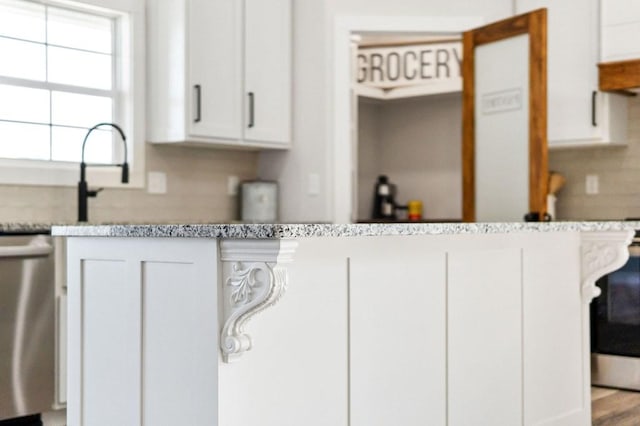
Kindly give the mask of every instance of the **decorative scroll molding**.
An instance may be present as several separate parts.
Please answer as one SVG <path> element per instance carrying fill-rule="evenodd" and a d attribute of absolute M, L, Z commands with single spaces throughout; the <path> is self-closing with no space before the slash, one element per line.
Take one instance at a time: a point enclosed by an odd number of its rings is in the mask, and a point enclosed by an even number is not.
<path fill-rule="evenodd" d="M 247 240 L 222 240 L 220 244 L 220 257 L 222 264 L 222 296 L 223 326 L 220 337 L 220 344 L 224 362 L 230 362 L 237 358 L 252 347 L 251 337 L 244 331 L 245 324 L 257 313 L 276 303 L 284 293 L 286 289 L 288 278 L 286 269 L 283 265 L 291 262 L 298 242 L 287 240 Z"/>
<path fill-rule="evenodd" d="M 616 270 L 625 264 L 629 257 L 628 247 L 631 242 L 634 235 L 634 231 L 630 230 L 629 231 L 607 232 L 583 232 L 581 235 L 581 259 L 582 265 L 581 275 L 582 279 L 581 286 L 582 299 L 584 303 L 589 303 L 595 298 L 599 296 L 601 292 L 600 288 L 595 285 L 596 280 L 608 273 Z"/>

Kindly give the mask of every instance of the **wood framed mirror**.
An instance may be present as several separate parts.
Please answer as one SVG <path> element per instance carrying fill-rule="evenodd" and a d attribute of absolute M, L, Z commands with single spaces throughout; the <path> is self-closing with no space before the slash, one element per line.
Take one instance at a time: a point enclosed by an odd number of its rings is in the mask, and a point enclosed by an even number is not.
<path fill-rule="evenodd" d="M 546 48 L 547 40 L 547 9 L 540 9 L 465 32 L 463 36 L 463 130 L 462 164 L 463 172 L 463 221 L 468 222 L 522 221 L 529 212 L 541 220 L 545 217 L 548 180 Z"/>

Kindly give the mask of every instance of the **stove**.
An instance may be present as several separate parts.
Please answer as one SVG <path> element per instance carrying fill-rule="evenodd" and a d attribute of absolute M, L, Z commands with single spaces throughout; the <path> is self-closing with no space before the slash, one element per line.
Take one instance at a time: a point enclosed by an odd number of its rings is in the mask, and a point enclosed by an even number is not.
<path fill-rule="evenodd" d="M 592 384 L 596 385 L 640 391 L 640 233 L 636 232 L 636 236 L 629 248 L 630 256 L 626 264 L 621 268 L 599 279 L 596 284 L 601 288 L 602 294 L 591 303 L 591 320 Z"/>

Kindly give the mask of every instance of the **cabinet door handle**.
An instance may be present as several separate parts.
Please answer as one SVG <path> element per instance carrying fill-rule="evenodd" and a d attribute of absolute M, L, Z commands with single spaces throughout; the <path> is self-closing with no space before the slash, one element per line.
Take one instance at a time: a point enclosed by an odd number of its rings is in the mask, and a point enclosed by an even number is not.
<path fill-rule="evenodd" d="M 196 107 L 196 112 L 194 120 L 197 123 L 201 121 L 201 85 L 197 84 L 195 85 L 194 86 L 195 93 Z"/>
<path fill-rule="evenodd" d="M 593 91 L 592 94 L 592 107 L 591 111 L 592 115 L 592 126 L 597 128 L 596 109 L 597 91 Z"/>
<path fill-rule="evenodd" d="M 253 128 L 255 123 L 255 108 L 254 110 L 255 97 L 253 92 L 248 92 L 249 106 L 249 115 L 248 128 Z"/>

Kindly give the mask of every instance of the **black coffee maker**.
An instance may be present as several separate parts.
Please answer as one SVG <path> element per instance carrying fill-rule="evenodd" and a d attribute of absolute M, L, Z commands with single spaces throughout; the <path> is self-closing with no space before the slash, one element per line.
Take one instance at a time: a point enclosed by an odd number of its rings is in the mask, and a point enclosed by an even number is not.
<path fill-rule="evenodd" d="M 372 219 L 380 219 L 391 220 L 396 219 L 394 195 L 395 197 L 395 186 L 389 182 L 388 176 L 380 175 L 375 185 L 374 192 L 374 199 L 372 213 Z"/>

